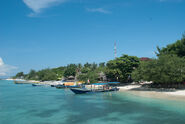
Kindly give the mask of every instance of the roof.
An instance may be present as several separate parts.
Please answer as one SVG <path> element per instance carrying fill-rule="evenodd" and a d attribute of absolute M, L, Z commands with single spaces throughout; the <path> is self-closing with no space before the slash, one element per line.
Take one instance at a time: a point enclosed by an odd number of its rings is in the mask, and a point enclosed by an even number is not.
<path fill-rule="evenodd" d="M 76 78 L 74 76 L 70 76 L 67 78 Z"/>
<path fill-rule="evenodd" d="M 150 58 L 146 57 L 141 57 L 140 60 L 143 61 L 147 61 L 152 60 Z"/>

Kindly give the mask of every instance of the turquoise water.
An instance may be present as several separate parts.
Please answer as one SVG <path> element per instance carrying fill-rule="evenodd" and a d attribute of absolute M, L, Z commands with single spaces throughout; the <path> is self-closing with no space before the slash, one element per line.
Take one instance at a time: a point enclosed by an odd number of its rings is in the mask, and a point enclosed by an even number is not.
<path fill-rule="evenodd" d="M 33 87 L 29 84 L 25 85 L 17 85 L 10 81 L 4 81 L 0 80 L 0 124 L 185 124 L 185 102 L 172 101 L 168 100 L 162 100 L 146 98 L 139 97 L 125 93 L 113 92 L 115 93 L 103 93 L 91 94 L 77 95 L 73 94 L 70 90 L 65 90 L 57 89 L 50 87 Z"/>

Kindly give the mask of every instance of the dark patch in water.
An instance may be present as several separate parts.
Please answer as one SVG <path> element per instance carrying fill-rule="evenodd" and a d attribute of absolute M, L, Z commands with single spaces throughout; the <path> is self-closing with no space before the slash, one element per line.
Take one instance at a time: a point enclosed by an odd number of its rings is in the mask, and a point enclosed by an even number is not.
<path fill-rule="evenodd" d="M 121 120 L 117 117 L 105 117 L 107 118 L 101 120 L 106 121 L 112 121 L 117 122 L 115 121 L 119 121 Z"/>
<path fill-rule="evenodd" d="M 30 110 L 29 109 L 28 113 L 35 113 L 39 111 L 35 109 L 34 109 Z"/>
<path fill-rule="evenodd" d="M 31 109 L 31 110 L 26 111 L 20 114 L 24 115 L 27 114 L 33 115 L 39 111 L 35 109 Z"/>
<path fill-rule="evenodd" d="M 52 116 L 60 111 L 60 109 L 54 109 L 50 110 L 45 110 L 34 115 L 37 116 L 38 116 L 42 118 L 47 118 Z"/>

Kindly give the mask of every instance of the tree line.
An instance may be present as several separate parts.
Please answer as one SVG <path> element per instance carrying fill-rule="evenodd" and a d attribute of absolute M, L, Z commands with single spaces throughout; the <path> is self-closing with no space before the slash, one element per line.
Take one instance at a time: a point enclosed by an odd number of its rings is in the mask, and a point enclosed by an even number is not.
<path fill-rule="evenodd" d="M 136 68 L 137 68 L 139 64 L 139 58 L 135 56 L 132 56 L 124 55 L 122 56 L 117 58 L 113 60 L 108 61 L 107 63 L 103 62 L 98 64 L 94 63 L 76 64 L 70 64 L 66 66 L 62 66 L 57 68 L 49 68 L 37 71 L 33 70 L 33 69 L 27 74 L 25 74 L 22 72 L 17 73 L 13 78 L 20 78 L 28 80 L 36 80 L 43 81 L 56 80 L 60 80 L 64 78 L 66 79 L 71 76 L 75 77 L 75 79 L 79 81 L 88 82 L 92 83 L 100 81 L 113 81 L 126 82 L 130 82 L 131 80 L 131 74 L 135 67 Z"/>
<path fill-rule="evenodd" d="M 185 81 L 185 36 L 184 34 L 181 40 L 177 40 L 175 43 L 167 45 L 166 47 L 161 48 L 157 47 L 157 51 L 156 53 L 157 57 L 156 59 L 152 59 L 149 61 L 141 61 L 139 67 L 135 69 L 132 73 L 132 78 L 133 80 L 138 82 L 143 81 L 151 81 L 154 83 L 151 85 L 155 86 L 168 88 L 173 87 L 182 87 L 182 84 L 184 87 Z"/>
<path fill-rule="evenodd" d="M 76 80 L 86 82 L 89 80 L 92 83 L 99 81 L 103 81 L 100 76 L 105 76 L 107 81 L 118 81 L 123 83 L 134 82 L 151 81 L 155 84 L 176 84 L 181 83 L 185 81 L 185 35 L 183 35 L 182 39 L 178 40 L 174 43 L 162 48 L 157 47 L 157 51 L 156 52 L 157 58 L 153 58 L 145 60 L 141 60 L 141 59 L 135 56 L 123 55 L 107 62 L 99 63 L 100 64 L 95 63 L 75 64 L 70 64 L 66 66 L 62 66 L 57 68 L 49 68 L 37 71 L 31 70 L 27 75 L 22 72 L 17 73 L 13 78 L 23 78 L 29 80 L 37 80 L 41 81 L 54 80 L 60 80 L 63 78 L 67 78 L 72 75 Z"/>

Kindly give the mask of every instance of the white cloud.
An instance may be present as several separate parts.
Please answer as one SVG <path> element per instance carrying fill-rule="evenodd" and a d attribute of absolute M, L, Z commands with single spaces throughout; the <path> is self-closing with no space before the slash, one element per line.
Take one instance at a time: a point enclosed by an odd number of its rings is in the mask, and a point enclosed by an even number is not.
<path fill-rule="evenodd" d="M 90 8 L 92 9 L 88 8 L 87 7 L 87 11 L 92 12 L 96 12 L 108 14 L 111 13 L 111 12 L 102 8 Z"/>
<path fill-rule="evenodd" d="M 0 59 L 0 66 L 4 65 L 4 63 L 1 57 Z"/>
<path fill-rule="evenodd" d="M 55 5 L 59 5 L 58 4 L 66 2 L 68 0 L 23 0 L 23 1 L 33 12 L 34 13 L 30 13 L 29 16 L 32 17 L 40 13 L 41 13 L 42 10 L 46 8 L 48 8 Z"/>
<path fill-rule="evenodd" d="M 17 69 L 17 67 L 5 64 L 4 63 L 1 57 L 0 58 L 0 76 L 7 76 L 12 70 Z"/>

